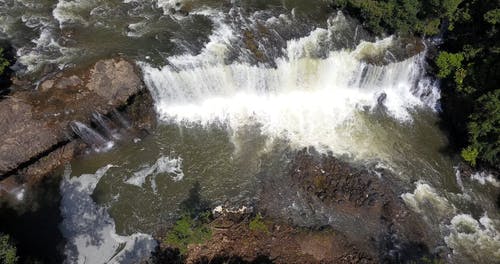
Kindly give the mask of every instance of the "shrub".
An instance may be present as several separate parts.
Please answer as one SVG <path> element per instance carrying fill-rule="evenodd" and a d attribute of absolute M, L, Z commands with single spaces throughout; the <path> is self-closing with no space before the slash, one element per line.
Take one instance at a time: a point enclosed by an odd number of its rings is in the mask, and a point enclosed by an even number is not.
<path fill-rule="evenodd" d="M 261 214 L 259 213 L 250 221 L 249 225 L 249 229 L 253 231 L 263 232 L 265 233 L 269 233 L 267 226 L 263 220 L 263 218 Z"/>
<path fill-rule="evenodd" d="M 471 146 L 468 146 L 468 147 L 462 150 L 461 155 L 464 160 L 468 162 L 473 166 L 477 165 L 476 164 L 476 160 L 479 153 L 477 149 Z"/>
<path fill-rule="evenodd" d="M 188 215 L 184 215 L 177 221 L 171 231 L 167 235 L 164 241 L 167 244 L 173 247 L 178 248 L 181 254 L 186 254 L 187 250 L 187 246 L 190 244 L 201 244 L 205 242 L 211 238 L 212 233 L 210 228 L 207 224 L 200 221 L 196 221 Z"/>

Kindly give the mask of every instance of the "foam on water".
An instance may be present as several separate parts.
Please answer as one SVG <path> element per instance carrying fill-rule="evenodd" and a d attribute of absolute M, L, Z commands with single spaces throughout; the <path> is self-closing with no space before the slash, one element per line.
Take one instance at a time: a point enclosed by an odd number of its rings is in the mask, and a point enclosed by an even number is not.
<path fill-rule="evenodd" d="M 320 149 L 328 148 L 339 153 L 353 153 L 364 150 L 370 144 L 369 140 L 353 136 L 352 131 L 358 130 L 360 135 L 366 133 L 356 117 L 359 112 L 375 110 L 381 103 L 389 115 L 404 122 L 410 122 L 413 109 L 421 107 L 434 107 L 439 97 L 438 89 L 423 75 L 424 54 L 419 54 L 403 61 L 381 66 L 370 65 L 359 59 L 369 52 L 379 53 L 392 42 L 391 38 L 368 44 L 364 42 L 354 50 L 331 50 L 330 40 L 336 27 L 333 23 L 326 29 L 318 28 L 305 37 L 288 41 L 284 52 L 286 56 L 274 59 L 275 67 L 241 61 L 226 63 L 232 43 L 241 36 L 227 24 L 214 19 L 215 29 L 208 42 L 200 54 L 168 57 L 168 65 L 158 69 L 143 62 L 144 78 L 156 102 L 156 110 L 164 121 L 200 123 L 204 125 L 219 122 L 227 124 L 230 129 L 237 130 L 253 123 L 262 124 L 261 132 L 270 138 L 286 138 L 295 146 L 314 146 Z"/>
<path fill-rule="evenodd" d="M 163 9 L 165 14 L 168 14 L 170 8 L 177 8 L 183 4 L 183 3 L 188 1 L 184 0 L 156 0 L 156 3 L 158 7 Z"/>
<path fill-rule="evenodd" d="M 83 25 L 88 25 L 88 18 L 84 17 L 83 14 L 86 13 L 87 16 L 90 15 L 90 10 L 95 6 L 98 1 L 94 0 L 71 0 L 73 1 L 65 0 L 59 0 L 57 4 L 52 13 L 55 19 L 59 22 L 59 25 L 62 29 L 65 25 L 70 24 L 79 23 Z M 86 10 L 87 12 L 82 12 Z"/>
<path fill-rule="evenodd" d="M 500 221 L 489 217 L 486 212 L 478 221 L 469 214 L 462 212 L 452 202 L 427 183 L 419 181 L 413 193 L 406 193 L 401 196 L 403 200 L 409 208 L 420 214 L 426 221 L 429 225 L 429 227 L 442 234 L 444 241 L 453 254 L 450 255 L 452 263 L 499 263 L 500 259 Z M 471 202 L 470 197 L 466 194 L 449 194 L 453 197 L 460 197 L 461 202 Z M 461 187 L 464 191 L 469 189 Z M 481 208 L 479 204 L 474 207 Z"/>
<path fill-rule="evenodd" d="M 138 263 L 148 258 L 156 246 L 155 240 L 149 235 L 138 233 L 133 234 L 129 236 L 123 236 L 116 234 L 114 221 L 107 212 L 106 208 L 97 205 L 93 200 L 91 196 L 99 181 L 113 165 L 108 165 L 97 170 L 95 174 L 85 174 L 78 177 L 70 177 L 71 170 L 67 169 L 60 187 L 62 197 L 60 209 L 63 221 L 60 227 L 61 231 L 67 242 L 65 247 L 66 263 Z"/>
<path fill-rule="evenodd" d="M 482 216 L 479 221 L 468 214 L 460 214 L 455 216 L 447 227 L 450 233 L 445 239 L 446 244 L 452 249 L 455 256 L 460 256 L 474 263 L 500 263 L 500 233 L 498 232 L 500 225 L 499 221 L 490 218 L 486 215 Z"/>
<path fill-rule="evenodd" d="M 2 191 L 6 193 L 16 199 L 17 202 L 23 202 L 25 197 L 26 189 L 25 184 L 17 186 L 16 185 L 12 186 L 5 186 L 2 184 L 0 184 L 0 197 Z"/>
<path fill-rule="evenodd" d="M 416 212 L 420 213 L 426 219 L 430 217 L 434 219 L 434 222 L 438 222 L 449 216 L 454 213 L 455 213 L 456 209 L 447 199 L 438 194 L 435 188 L 424 182 L 421 181 L 416 183 L 416 187 L 413 193 L 406 193 L 401 196 L 403 200 L 410 208 Z"/>
<path fill-rule="evenodd" d="M 171 176 L 173 181 L 179 181 L 183 179 L 184 175 L 182 168 L 182 157 L 173 158 L 166 156 L 161 156 L 153 165 L 149 166 L 149 165 L 138 171 L 133 174 L 133 176 L 126 180 L 126 183 L 140 187 L 143 187 L 147 177 L 152 175 L 150 182 L 152 190 L 157 194 L 157 186 L 156 179 L 158 175 L 163 174 L 167 174 Z"/>
<path fill-rule="evenodd" d="M 490 184 L 497 188 L 500 187 L 500 183 L 492 174 L 485 172 L 477 172 L 471 175 L 471 179 L 480 183 L 481 185 Z"/>

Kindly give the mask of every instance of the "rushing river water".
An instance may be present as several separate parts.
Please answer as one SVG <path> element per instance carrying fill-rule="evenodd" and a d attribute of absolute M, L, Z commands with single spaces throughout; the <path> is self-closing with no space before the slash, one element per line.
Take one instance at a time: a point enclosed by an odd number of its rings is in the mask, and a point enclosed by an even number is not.
<path fill-rule="evenodd" d="M 68 262 L 95 263 L 111 260 L 134 264 L 156 246 L 150 235 L 161 226 L 176 219 L 180 205 L 195 186 L 212 207 L 219 205 L 234 206 L 252 205 L 257 198 L 264 170 L 272 170 L 261 163 L 273 164 L 275 171 L 284 173 L 288 161 L 282 157 L 304 147 L 312 146 L 316 149 L 371 168 L 385 168 L 401 183 L 396 188 L 407 205 L 421 216 L 443 240 L 436 243 L 450 251 L 449 261 L 459 263 L 500 263 L 500 216 L 494 202 L 500 185 L 491 175 L 477 173 L 471 178 L 463 178 L 455 167 L 459 161 L 446 153 L 447 139 L 439 128 L 439 85 L 425 74 L 425 50 L 419 41 L 389 37 L 378 39 L 370 37 L 356 22 L 329 8 L 325 1 L 262 1 L 78 0 L 2 0 L 0 4 L 0 34 L 18 49 L 18 70 L 35 80 L 57 68 L 84 66 L 96 59 L 122 54 L 135 59 L 142 69 L 145 82 L 154 99 L 160 125 L 153 134 L 140 141 L 121 142 L 107 152 L 94 154 L 75 161 L 66 168 L 61 189 L 62 233 L 68 241 L 65 251 Z"/>

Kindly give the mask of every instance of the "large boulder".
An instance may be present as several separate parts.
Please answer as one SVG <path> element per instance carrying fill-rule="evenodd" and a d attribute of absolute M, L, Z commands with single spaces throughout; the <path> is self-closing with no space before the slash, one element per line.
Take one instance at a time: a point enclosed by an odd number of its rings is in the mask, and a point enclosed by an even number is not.
<path fill-rule="evenodd" d="M 42 172 L 47 173 L 51 169 L 41 168 L 39 164 L 48 164 L 48 168 L 52 168 L 60 164 L 59 157 L 65 161 L 70 160 L 75 149 L 74 145 L 66 146 L 74 137 L 69 123 L 73 121 L 89 124 L 93 113 L 98 112 L 105 115 L 114 109 L 127 104 L 130 97 L 142 92 L 144 86 L 136 66 L 124 59 L 119 58 L 99 61 L 89 69 L 84 70 L 60 73 L 49 79 L 44 80 L 36 90 L 15 92 L 5 99 L 0 101 L 0 179 L 22 171 L 29 177 L 35 177 L 36 172 Z M 47 159 L 39 161 L 53 152 L 64 154 L 62 155 L 52 154 L 49 165 Z M 32 165 L 38 165 L 37 169 L 27 169 Z"/>

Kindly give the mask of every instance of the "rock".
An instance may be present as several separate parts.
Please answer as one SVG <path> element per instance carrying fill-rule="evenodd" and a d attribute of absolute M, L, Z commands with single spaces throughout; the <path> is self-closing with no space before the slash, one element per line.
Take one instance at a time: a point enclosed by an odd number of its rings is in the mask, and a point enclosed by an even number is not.
<path fill-rule="evenodd" d="M 144 91 L 139 72 L 133 64 L 123 58 L 99 61 L 89 70 L 76 71 L 59 74 L 42 82 L 39 90 L 15 92 L 0 102 L 0 170 L 0 178 L 19 173 L 26 176 L 27 182 L 49 173 L 56 167 L 71 159 L 75 150 L 75 144 L 69 143 L 75 139 L 69 124 L 73 121 L 89 124 L 93 113 L 98 112 L 104 115 L 121 106 L 127 105 L 131 97 Z M 142 119 L 144 129 L 149 129 L 153 126 L 146 123 L 153 122 L 154 116 L 151 109 L 152 104 L 135 107 L 141 111 L 147 113 L 146 120 Z M 147 91 L 141 96 L 147 98 Z"/>
<path fill-rule="evenodd" d="M 142 82 L 133 65 L 125 60 L 106 60 L 97 62 L 90 71 L 90 78 L 86 85 L 89 90 L 93 91 L 106 100 L 108 104 L 115 106 L 123 104 L 131 96 L 137 93 L 142 87 Z"/>
<path fill-rule="evenodd" d="M 213 232 L 209 241 L 201 244 L 189 244 L 184 263 L 192 264 L 197 263 L 311 263 L 374 263 L 376 262 L 348 242 L 344 236 L 331 230 L 308 230 L 297 228 L 274 219 L 264 218 L 268 231 L 252 230 L 249 224 L 253 217 L 247 213 L 225 213 L 211 222 L 209 226 Z M 166 254 L 176 251 L 165 244 L 160 244 L 160 250 Z M 170 256 L 170 261 L 159 261 L 156 263 L 173 263 Z"/>
<path fill-rule="evenodd" d="M 64 145 L 49 153 L 48 155 L 41 158 L 33 164 L 19 172 L 24 178 L 25 182 L 29 185 L 34 185 L 41 181 L 41 177 L 42 178 L 49 174 L 62 165 L 71 161 L 75 155 L 82 147 L 77 141 L 73 141 Z"/>
<path fill-rule="evenodd" d="M 433 248 L 439 239 L 428 233 L 430 229 L 411 211 L 407 208 L 395 191 L 390 187 L 394 185 L 387 175 L 380 177 L 362 167 L 356 167 L 331 155 L 317 153 L 312 149 L 295 152 L 289 167 L 279 179 L 275 179 L 270 175 L 265 175 L 259 204 L 259 208 L 266 211 L 269 216 L 286 220 L 295 225 L 311 228 L 321 228 L 327 225 L 334 230 L 341 230 L 346 240 L 377 262 L 395 262 L 418 261 L 420 257 L 431 256 L 428 249 Z M 408 255 L 409 248 L 417 248 L 416 245 L 423 249 L 415 254 Z M 395 255 L 400 259 L 390 259 Z"/>

